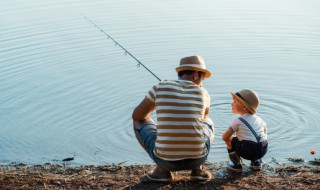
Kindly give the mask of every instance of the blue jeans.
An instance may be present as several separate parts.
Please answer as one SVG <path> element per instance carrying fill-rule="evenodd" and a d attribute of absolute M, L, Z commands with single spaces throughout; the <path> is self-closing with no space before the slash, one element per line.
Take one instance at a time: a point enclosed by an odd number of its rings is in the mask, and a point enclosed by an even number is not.
<path fill-rule="evenodd" d="M 151 158 L 158 166 L 164 169 L 169 171 L 190 170 L 195 168 L 203 164 L 207 159 L 210 149 L 210 139 L 209 135 L 212 135 L 213 131 L 212 126 L 206 123 L 205 124 L 206 130 L 209 131 L 209 134 L 204 134 L 207 139 L 205 144 L 208 151 L 208 153 L 204 156 L 200 158 L 194 159 L 186 159 L 174 161 L 170 161 L 162 159 L 156 156 L 153 151 L 155 146 L 156 138 L 157 131 L 155 123 L 151 121 L 146 121 L 142 123 L 135 130 L 137 131 L 139 135 L 138 136 L 143 144 L 144 147 Z"/>

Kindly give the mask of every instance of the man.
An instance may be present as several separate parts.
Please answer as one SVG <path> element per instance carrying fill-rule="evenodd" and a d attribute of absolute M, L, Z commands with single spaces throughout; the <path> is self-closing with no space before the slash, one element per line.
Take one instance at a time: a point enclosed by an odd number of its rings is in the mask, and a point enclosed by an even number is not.
<path fill-rule="evenodd" d="M 205 78 L 209 78 L 212 74 L 206 68 L 204 60 L 201 56 L 192 56 L 180 59 L 180 64 L 176 69 L 178 76 L 178 80 L 166 80 L 155 84 L 140 104 L 134 110 L 132 115 L 134 126 L 135 135 L 141 145 L 157 165 L 153 172 L 148 173 L 147 176 L 150 180 L 157 181 L 169 181 L 173 179 L 170 171 L 187 170 L 191 170 L 191 179 L 203 180 L 207 180 L 211 178 L 211 174 L 203 168 L 203 164 L 206 160 L 209 153 L 211 144 L 214 136 L 213 123 L 209 117 L 210 107 L 210 97 L 207 91 L 202 87 L 202 83 Z M 157 118 L 157 126 L 149 116 L 156 110 Z"/>

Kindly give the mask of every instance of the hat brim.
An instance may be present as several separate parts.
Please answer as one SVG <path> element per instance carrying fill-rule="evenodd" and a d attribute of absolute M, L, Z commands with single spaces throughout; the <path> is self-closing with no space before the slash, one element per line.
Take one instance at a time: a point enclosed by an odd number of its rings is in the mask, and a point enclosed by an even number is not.
<path fill-rule="evenodd" d="M 211 77 L 211 72 L 205 69 L 195 67 L 185 66 L 180 66 L 182 67 L 177 67 L 176 69 L 177 73 L 184 70 L 191 70 L 200 71 L 205 73 L 205 76 L 203 77 L 207 78 Z"/>
<path fill-rule="evenodd" d="M 234 93 L 232 91 L 231 94 L 233 97 L 234 98 L 235 98 L 239 101 L 253 114 L 257 113 L 256 112 L 256 110 L 254 109 L 245 101 Z"/>

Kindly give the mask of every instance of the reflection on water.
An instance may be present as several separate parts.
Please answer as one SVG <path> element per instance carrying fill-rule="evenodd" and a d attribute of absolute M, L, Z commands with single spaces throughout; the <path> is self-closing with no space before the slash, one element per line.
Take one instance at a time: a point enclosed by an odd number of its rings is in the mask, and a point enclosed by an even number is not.
<path fill-rule="evenodd" d="M 137 63 L 129 56 L 124 56 L 123 51 L 95 27 L 82 17 L 80 13 L 85 14 L 108 33 L 162 79 L 176 79 L 175 68 L 178 64 L 179 59 L 184 56 L 199 54 L 205 57 L 208 69 L 213 72 L 213 77 L 203 83 L 212 97 L 211 116 L 215 123 L 216 138 L 209 157 L 210 162 L 223 161 L 227 159 L 226 148 L 220 137 L 235 116 L 231 114 L 231 99 L 230 92 L 245 88 L 251 88 L 260 93 L 261 103 L 258 113 L 269 125 L 270 150 L 265 160 L 270 161 L 272 157 L 284 160 L 288 157 L 301 157 L 311 160 L 310 150 L 319 148 L 318 137 L 320 133 L 317 116 L 320 111 L 317 96 L 320 92 L 319 71 L 320 30 L 319 1 L 306 2 L 294 0 L 256 2 L 251 0 L 239 1 L 234 0 L 196 1 L 163 1 L 159 2 L 142 0 L 98 1 L 85 3 L 81 1 L 46 1 L 34 0 L 27 3 L 20 0 L 0 2 L 1 25 L 0 36 L 0 152 L 1 162 L 7 163 L 12 161 L 34 163 L 50 162 L 75 155 L 75 164 L 93 164 L 116 163 L 128 160 L 128 163 L 152 163 L 136 141 L 132 129 L 131 112 L 142 99 L 157 79 L 141 67 L 137 68 Z"/>

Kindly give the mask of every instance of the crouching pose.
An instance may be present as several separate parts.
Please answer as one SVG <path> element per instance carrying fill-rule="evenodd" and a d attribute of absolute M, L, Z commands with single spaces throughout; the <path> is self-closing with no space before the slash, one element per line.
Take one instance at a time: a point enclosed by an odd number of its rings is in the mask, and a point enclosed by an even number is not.
<path fill-rule="evenodd" d="M 134 123 L 134 129 L 136 137 L 141 145 L 146 151 L 157 166 L 155 169 L 147 174 L 147 178 L 154 181 L 169 181 L 173 179 L 171 171 L 186 170 L 191 170 L 190 179 L 207 180 L 211 178 L 211 173 L 205 170 L 203 164 L 206 160 L 209 153 L 214 134 L 212 121 L 209 117 L 210 105 L 210 98 L 207 91 L 202 87 L 202 83 L 205 78 L 209 78 L 211 74 L 205 67 L 204 59 L 199 56 L 184 57 L 180 61 L 180 66 L 176 68 L 178 75 L 178 80 L 169 80 L 161 81 L 153 86 L 141 103 L 134 109 L 132 116 Z M 149 115 L 156 110 L 157 120 L 157 125 L 153 122 Z"/>
<path fill-rule="evenodd" d="M 258 95 L 255 91 L 247 89 L 243 89 L 236 93 L 231 93 L 233 98 L 232 108 L 232 112 L 241 116 L 234 119 L 230 127 L 223 133 L 222 138 L 226 143 L 229 156 L 231 162 L 228 163 L 227 169 L 236 172 L 242 172 L 241 158 L 251 160 L 251 168 L 255 170 L 261 170 L 261 159 L 266 153 L 268 148 L 267 135 L 267 125 L 260 117 L 256 115 L 256 110 L 259 104 L 259 99 Z M 232 135 L 236 133 L 235 137 Z"/>

